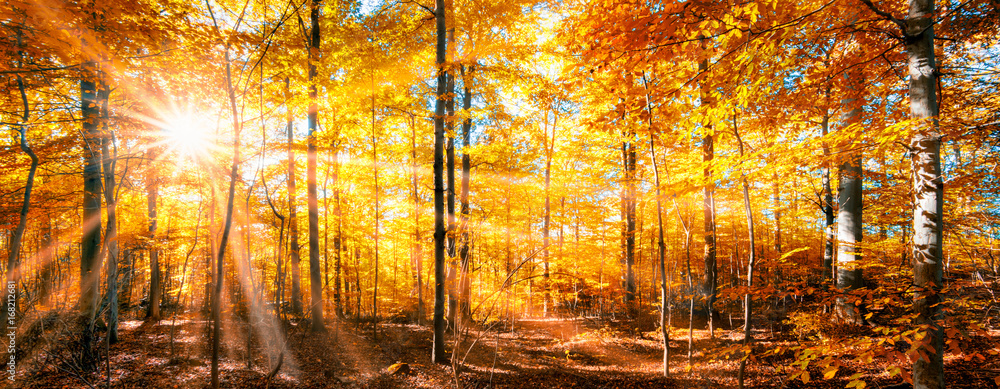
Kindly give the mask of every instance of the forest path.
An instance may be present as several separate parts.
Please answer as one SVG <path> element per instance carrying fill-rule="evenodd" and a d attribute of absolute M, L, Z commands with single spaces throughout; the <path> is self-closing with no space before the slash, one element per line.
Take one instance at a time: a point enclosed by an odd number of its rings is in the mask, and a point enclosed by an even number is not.
<path fill-rule="evenodd" d="M 602 388 L 611 387 L 628 388 L 635 387 L 698 387 L 702 383 L 697 380 L 692 381 L 679 377 L 667 382 L 662 376 L 662 347 L 659 340 L 630 335 L 614 328 L 618 323 L 605 324 L 582 318 L 532 318 L 515 321 L 513 332 L 509 328 L 483 335 L 463 366 L 464 371 L 471 374 L 462 378 L 472 387 L 525 387 L 537 384 L 552 387 Z M 672 365 L 673 372 L 680 372 L 675 358 Z"/>
<path fill-rule="evenodd" d="M 626 342 L 619 336 L 600 324 L 591 320 L 579 318 L 567 319 L 530 319 L 518 321 L 519 330 L 529 335 L 538 334 L 551 339 L 557 345 L 553 349 L 564 353 L 563 357 L 570 361 L 581 361 L 594 366 L 600 366 L 606 369 L 618 369 L 631 372 L 648 370 L 650 364 L 661 364 L 662 349 L 658 343 L 649 341 Z"/>

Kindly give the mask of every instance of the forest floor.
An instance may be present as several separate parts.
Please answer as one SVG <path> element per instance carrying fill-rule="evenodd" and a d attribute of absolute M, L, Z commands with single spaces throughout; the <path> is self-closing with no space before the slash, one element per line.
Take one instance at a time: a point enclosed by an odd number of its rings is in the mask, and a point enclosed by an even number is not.
<path fill-rule="evenodd" d="M 739 358 L 709 355 L 700 351 L 738 344 L 743 335 L 739 331 L 717 330 L 714 339 L 709 339 L 707 331 L 694 330 L 693 368 L 687 369 L 687 324 L 674 323 L 670 352 L 671 378 L 662 377 L 662 339 L 657 331 L 639 332 L 627 322 L 598 322 L 583 318 L 561 319 L 523 319 L 512 323 L 498 323 L 493 329 L 467 331 L 456 351 L 449 335 L 449 358 L 455 350 L 454 365 L 437 365 L 430 361 L 431 328 L 409 324 L 380 324 L 377 338 L 373 338 L 369 322 L 362 329 L 347 323 L 329 324 L 327 334 L 317 335 L 308 332 L 307 322 L 286 326 L 285 353 L 279 373 L 269 380 L 267 376 L 278 359 L 278 352 L 269 350 L 258 338 L 247 352 L 245 327 L 229 323 L 220 367 L 221 387 L 246 388 L 455 388 L 656 388 L 735 388 Z M 29 388 L 102 387 L 129 388 L 201 388 L 210 386 L 211 356 L 207 325 L 203 320 L 178 318 L 175 325 L 168 319 L 157 322 L 123 321 L 119 342 L 101 353 L 112 357 L 101 362 L 101 372 L 81 375 L 50 357 L 51 366 L 39 366 L 18 376 L 12 387 Z M 845 388 L 850 374 L 863 373 L 868 388 L 883 388 L 900 382 L 899 377 L 888 377 L 885 363 L 858 364 L 845 360 L 845 368 L 832 379 L 821 380 L 822 371 L 811 368 L 813 381 L 789 380 L 782 367 L 792 361 L 761 358 L 747 365 L 747 386 L 753 388 Z M 1000 375 L 1000 357 L 985 352 L 998 346 L 989 342 L 978 342 L 987 360 L 946 359 L 949 388 L 997 388 L 995 379 Z M 766 329 L 755 336 L 759 348 L 775 344 Z M 408 363 L 408 373 L 390 374 L 387 369 L 395 363 Z M 457 364 L 459 375 L 452 369 Z"/>

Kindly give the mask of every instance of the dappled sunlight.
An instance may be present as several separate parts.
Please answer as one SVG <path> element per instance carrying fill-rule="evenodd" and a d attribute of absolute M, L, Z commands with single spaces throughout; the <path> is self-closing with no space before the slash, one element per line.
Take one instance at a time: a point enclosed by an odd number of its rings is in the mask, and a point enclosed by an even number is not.
<path fill-rule="evenodd" d="M 8 385 L 15 387 L 380 388 L 880 388 L 905 382 L 921 388 L 976 388 L 1000 385 L 998 299 L 1000 280 L 1000 113 L 1000 16 L 994 1 L 716 2 L 374 1 L 239 2 L 15 0 L 0 12 L 0 126 L 0 264 L 4 285 Z"/>

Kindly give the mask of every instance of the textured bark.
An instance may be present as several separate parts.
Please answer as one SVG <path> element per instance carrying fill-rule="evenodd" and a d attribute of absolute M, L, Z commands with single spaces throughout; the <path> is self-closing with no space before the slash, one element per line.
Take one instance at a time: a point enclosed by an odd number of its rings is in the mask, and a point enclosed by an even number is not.
<path fill-rule="evenodd" d="M 311 331 L 320 332 L 325 331 L 323 313 L 321 273 L 319 262 L 319 230 L 316 167 L 317 163 L 317 151 L 316 140 L 318 124 L 317 85 L 317 70 L 316 65 L 320 57 L 320 40 L 319 17 L 321 4 L 319 0 L 312 0 L 310 13 L 311 27 L 309 58 L 309 96 L 308 119 L 309 132 L 308 137 L 307 189 L 308 203 L 310 287 L 311 291 Z"/>
<path fill-rule="evenodd" d="M 97 94 L 96 85 L 93 79 L 95 66 L 93 62 L 87 62 L 82 65 L 83 77 L 80 82 L 83 136 L 84 167 L 83 172 L 84 184 L 80 274 L 80 296 L 79 303 L 81 318 L 85 327 L 82 340 L 83 346 L 83 362 L 86 367 L 90 367 L 94 361 L 95 356 L 91 354 L 90 345 L 91 335 L 90 322 L 94 320 L 96 315 L 99 266 L 99 254 L 101 238 L 101 203 L 102 187 L 100 146 L 101 142 L 99 109 L 96 102 Z"/>
<path fill-rule="evenodd" d="M 287 149 L 288 156 L 287 177 L 288 206 L 289 210 L 289 238 L 290 246 L 289 251 L 291 266 L 292 287 L 291 296 L 291 307 L 293 314 L 300 316 L 303 312 L 302 305 L 300 263 L 300 251 L 297 216 L 296 179 L 293 124 L 290 106 L 286 115 L 286 131 L 288 140 Z M 289 85 L 289 79 L 285 77 L 286 99 L 290 98 Z"/>
<path fill-rule="evenodd" d="M 915 291 L 913 308 L 917 316 L 914 325 L 930 325 L 929 335 L 924 340 L 929 348 L 924 349 L 927 358 L 922 357 L 913 363 L 914 389 L 935 389 L 944 387 L 943 350 L 943 314 L 940 307 L 943 272 L 943 249 L 942 245 L 944 184 L 941 175 L 941 135 L 938 128 L 937 72 L 934 48 L 934 0 L 910 0 L 909 12 L 905 23 L 909 77 L 909 90 L 912 120 L 916 122 L 917 130 L 910 142 L 914 200 L 913 221 L 913 267 Z"/>
<path fill-rule="evenodd" d="M 446 44 L 445 4 L 444 0 L 436 0 L 435 5 L 436 39 L 436 57 L 437 87 L 434 122 L 435 130 L 434 157 L 434 198 L 435 220 L 434 242 L 435 264 L 435 300 L 433 324 L 432 361 L 436 363 L 447 363 L 445 354 L 444 335 L 446 324 L 444 320 L 445 244 L 446 235 L 445 218 L 444 159 L 445 128 L 444 120 L 447 89 L 446 56 Z"/>
<path fill-rule="evenodd" d="M 860 151 L 853 150 L 853 145 L 849 143 L 841 145 L 843 158 L 840 162 L 838 195 L 837 236 L 837 287 L 847 291 L 853 290 L 864 286 L 861 269 L 862 217 L 862 185 L 863 181 L 862 158 Z M 853 95 L 843 100 L 843 105 L 849 110 L 842 116 L 842 130 L 861 121 L 861 102 L 858 97 L 861 92 L 861 80 L 855 71 L 848 78 L 848 89 Z M 839 320 L 849 323 L 862 323 L 862 317 L 858 307 L 848 298 L 837 298 L 837 315 Z"/>

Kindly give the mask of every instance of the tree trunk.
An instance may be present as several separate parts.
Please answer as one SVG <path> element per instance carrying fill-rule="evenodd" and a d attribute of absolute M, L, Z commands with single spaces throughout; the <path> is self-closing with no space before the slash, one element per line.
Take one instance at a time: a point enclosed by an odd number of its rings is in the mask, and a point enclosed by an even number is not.
<path fill-rule="evenodd" d="M 550 287 L 549 283 L 550 273 L 549 252 L 550 232 L 551 214 L 550 199 L 551 195 L 550 191 L 551 185 L 551 165 L 553 156 L 555 137 L 555 126 L 553 124 L 551 138 L 547 131 L 543 134 L 545 151 L 545 188 L 544 186 L 545 197 L 543 231 L 543 285 L 544 289 L 543 294 L 543 317 L 547 317 L 550 303 Z M 543 119 L 546 127 L 548 126 L 547 117 Z"/>
<path fill-rule="evenodd" d="M 342 232 L 342 213 L 340 197 L 339 172 L 340 165 L 339 156 L 339 139 L 338 142 L 338 147 L 333 154 L 333 162 L 334 166 L 333 173 L 334 199 L 334 214 L 336 218 L 337 228 L 334 240 L 335 256 L 334 294 L 335 312 L 338 318 L 344 318 L 344 313 L 341 293 L 342 265 L 342 247 L 343 243 Z"/>
<path fill-rule="evenodd" d="M 265 197 L 272 212 L 279 221 L 279 239 L 277 247 L 277 252 L 275 285 L 276 289 L 274 302 L 275 316 L 280 318 L 281 306 L 281 301 L 283 278 L 281 269 L 283 262 L 285 236 L 285 217 L 278 212 L 271 199 L 270 195 L 265 186 Z M 199 212 L 199 224 L 200 222 L 200 210 Z M 197 230 L 196 235 L 197 238 Z"/>
<path fill-rule="evenodd" d="M 108 108 L 109 90 L 105 87 L 99 94 L 99 98 L 102 102 L 102 112 L 105 136 L 103 140 L 102 149 L 104 184 L 104 194 L 106 206 L 107 223 L 106 227 L 104 249 L 106 254 L 107 268 L 107 285 L 108 307 L 106 318 L 108 329 L 108 341 L 115 344 L 118 340 L 118 261 L 119 251 L 117 233 L 116 209 L 117 205 L 115 189 L 116 188 L 115 175 L 117 160 L 117 147 L 112 154 L 110 148 L 115 147 L 113 135 L 107 128 L 109 119 Z"/>
<path fill-rule="evenodd" d="M 95 74 L 93 62 L 86 62 L 81 65 L 83 75 L 80 84 L 83 135 L 84 139 L 83 149 L 85 165 L 83 171 L 84 185 L 81 245 L 80 290 L 80 298 L 79 302 L 81 323 L 84 328 L 81 340 L 83 349 L 82 360 L 85 370 L 92 368 L 96 358 L 91 347 L 92 335 L 92 323 L 96 316 L 99 268 L 99 253 L 101 241 L 101 197 L 102 193 L 101 172 L 101 156 L 100 149 L 101 141 L 99 109 L 96 102 L 97 94 L 96 85 L 92 78 Z"/>
<path fill-rule="evenodd" d="M 325 170 L 324 184 L 323 189 L 324 196 L 323 203 L 324 208 L 323 215 L 323 256 L 324 260 L 323 269 L 323 281 L 324 301 L 331 301 L 330 290 L 330 279 L 329 234 L 330 227 L 329 218 L 329 199 L 328 190 L 331 172 L 331 159 L 328 153 L 327 164 Z"/>
<path fill-rule="evenodd" d="M 373 339 L 377 340 L 378 306 L 378 296 L 379 263 L 380 217 L 379 174 L 377 151 L 378 140 L 377 131 L 375 124 L 375 96 L 373 91 L 371 98 L 372 108 L 371 115 L 372 137 L 372 158 L 374 178 L 374 261 L 374 281 L 372 301 L 372 307 L 373 311 L 372 322 Z M 373 89 L 374 87 L 374 70 L 372 75 Z"/>
<path fill-rule="evenodd" d="M 838 203 L 837 268 L 838 266 L 837 287 L 846 291 L 854 290 L 863 286 L 863 281 L 861 269 L 862 215 L 862 185 L 863 181 L 862 158 L 861 152 L 852 150 L 853 144 L 847 143 L 841 145 L 844 156 L 841 162 L 839 172 Z M 848 93 L 854 94 L 843 100 L 843 104 L 848 111 L 843 115 L 841 132 L 850 126 L 861 121 L 862 103 L 858 97 L 863 89 L 860 77 L 857 72 L 853 72 L 855 77 L 848 77 L 848 82 L 854 84 L 848 86 Z M 837 301 L 837 315 L 839 320 L 848 323 L 860 324 L 862 320 L 861 313 L 851 299 L 840 297 Z"/>
<path fill-rule="evenodd" d="M 411 169 L 413 189 L 414 213 L 414 230 L 413 257 L 415 273 L 415 280 L 417 299 L 417 304 L 416 321 L 418 325 L 423 325 L 425 318 L 425 313 L 423 293 L 423 272 L 422 251 L 420 223 L 420 206 L 418 174 L 418 165 L 416 143 L 416 125 L 415 121 L 411 116 L 411 127 L 412 131 L 411 146 L 412 167 Z"/>
<path fill-rule="evenodd" d="M 307 182 L 309 237 L 309 260 L 310 272 L 312 332 L 325 332 L 321 289 L 321 278 L 319 260 L 319 232 L 316 167 L 317 159 L 316 133 L 318 125 L 317 73 L 316 64 L 320 59 L 320 40 L 319 17 L 321 4 L 319 0 L 312 0 L 310 16 L 311 22 L 311 34 L 309 56 L 309 99 L 308 124 L 309 128 L 308 147 Z"/>
<path fill-rule="evenodd" d="M 288 220 L 289 240 L 290 246 L 289 251 L 291 266 L 292 289 L 291 294 L 291 307 L 293 315 L 303 315 L 302 304 L 300 262 L 300 251 L 296 199 L 296 177 L 293 124 L 291 107 L 286 105 L 286 131 L 288 140 L 287 149 L 288 156 L 287 179 L 288 204 L 289 212 Z M 290 98 L 289 85 L 289 79 L 285 77 L 286 100 Z"/>
<path fill-rule="evenodd" d="M 917 316 L 914 325 L 930 325 L 929 335 L 925 340 L 927 346 L 924 350 L 927 358 L 922 357 L 913 363 L 914 389 L 944 388 L 942 311 L 940 304 L 941 300 L 943 251 L 942 242 L 943 220 L 943 184 L 940 153 L 941 135 L 938 129 L 937 70 L 934 49 L 934 0 L 910 0 L 905 32 L 910 82 L 909 87 L 912 119 L 918 127 L 916 133 L 910 142 L 914 200 L 913 221 L 913 267 L 915 290 L 913 308 Z"/>
<path fill-rule="evenodd" d="M 714 188 L 714 179 L 712 175 L 711 163 L 714 157 L 714 145 L 713 128 L 706 117 L 705 121 L 702 148 L 704 167 L 704 177 L 706 181 L 703 191 L 704 231 L 704 263 L 705 271 L 704 292 L 706 296 L 706 308 L 710 337 L 714 339 L 714 320 L 716 313 L 714 306 L 716 298 L 717 281 L 716 258 L 716 234 Z M 705 106 L 711 105 L 709 94 L 709 86 L 702 80 L 700 90 L 701 104 Z M 703 60 L 699 65 L 699 69 L 702 73 L 707 71 L 707 60 Z"/>
<path fill-rule="evenodd" d="M 31 195 L 33 187 L 35 174 L 40 160 L 28 144 L 26 139 L 27 123 L 30 113 L 25 87 L 21 75 L 16 76 L 23 107 L 23 113 L 19 129 L 20 150 L 30 157 L 31 161 L 21 208 L 19 214 L 18 224 L 10 238 L 7 265 L 7 283 L 18 281 L 20 274 L 20 253 L 22 244 L 23 234 L 26 228 L 27 218 L 30 208 Z M 20 40 L 20 32 L 17 39 Z"/>
<path fill-rule="evenodd" d="M 236 96 L 232 80 L 231 61 L 229 50 L 229 45 L 225 45 L 224 53 L 227 93 L 230 105 L 230 113 L 233 124 L 233 158 L 230 170 L 230 181 L 228 190 L 226 212 L 223 230 L 216 259 L 215 279 L 212 303 L 212 315 L 213 329 L 211 375 L 211 385 L 213 389 L 219 389 L 219 361 L 221 350 L 221 330 L 222 303 L 221 299 L 224 281 L 224 264 L 225 252 L 232 226 L 236 183 L 239 177 L 238 170 L 240 157 L 239 145 L 241 122 L 236 103 Z"/>
<path fill-rule="evenodd" d="M 749 288 L 753 287 L 753 275 L 756 262 L 754 221 L 749 194 L 749 188 L 745 171 L 741 173 L 741 181 L 745 215 L 748 225 L 749 251 L 749 258 L 747 266 L 747 284 L 748 290 L 744 297 L 744 328 L 743 347 L 747 349 L 745 357 L 741 359 L 738 372 L 738 385 L 740 389 L 744 387 L 745 370 L 750 351 L 749 346 L 752 339 L 751 331 L 752 317 L 752 292 Z M 733 129 L 738 143 L 741 159 L 744 155 L 744 147 L 737 128 L 737 123 L 735 113 L 733 119 Z M 777 251 L 780 253 L 780 246 Z"/>
<path fill-rule="evenodd" d="M 446 150 L 447 186 L 447 202 L 448 222 L 447 226 L 448 274 L 447 279 L 448 301 L 448 322 L 450 330 L 455 330 L 456 316 L 458 305 L 458 287 L 456 283 L 457 270 L 456 257 L 456 236 L 457 232 L 455 215 L 456 185 L 454 123 L 455 79 L 451 62 L 454 58 L 453 50 L 455 45 L 454 28 L 447 31 L 448 40 L 446 56 L 448 63 L 446 84 L 448 96 L 445 101 L 447 114 L 445 118 L 447 131 Z"/>
<path fill-rule="evenodd" d="M 23 236 L 25 230 L 29 212 L 35 174 L 39 163 L 39 159 L 27 142 L 26 136 L 27 128 L 27 122 L 30 116 L 30 110 L 25 87 L 22 77 L 18 74 L 16 78 L 22 102 L 23 112 L 19 129 L 20 150 L 29 156 L 31 163 L 25 185 L 25 189 L 17 226 L 10 238 L 7 265 L 6 285 L 15 284 L 20 280 L 20 254 Z M 41 292 L 43 302 L 47 294 L 47 276 L 43 276 L 43 282 Z M 13 299 L 14 306 L 19 308 L 18 301 L 19 296 L 15 285 Z M 19 46 L 21 46 L 21 34 L 18 30 L 17 38 Z M 46 270 L 52 269 L 48 262 L 43 262 Z M 46 244 L 45 252 L 49 251 Z M 50 235 L 46 235 L 46 242 Z M 42 274 L 49 274 L 47 270 Z M 9 323 L 10 327 L 15 323 Z"/>
<path fill-rule="evenodd" d="M 147 196 L 147 211 L 149 219 L 148 229 L 150 268 L 150 286 L 147 297 L 148 301 L 146 318 L 155 322 L 161 319 L 160 307 L 161 293 L 160 280 L 161 282 L 159 259 L 159 246 L 156 242 L 157 218 L 158 184 L 158 176 L 154 166 L 151 164 L 147 169 L 147 180 L 146 184 Z M 149 159 L 151 163 L 156 157 L 155 153 L 151 153 Z"/>
<path fill-rule="evenodd" d="M 626 133 L 623 142 L 623 155 L 625 182 L 624 211 L 625 215 L 624 252 L 623 258 L 625 263 L 624 298 L 629 314 L 633 313 L 636 289 L 634 270 L 635 258 L 636 210 L 636 185 L 635 181 L 636 171 L 635 133 Z"/>
<path fill-rule="evenodd" d="M 772 196 L 774 203 L 775 233 L 774 249 L 775 251 L 775 258 L 780 258 L 782 254 L 782 217 L 781 206 L 782 208 L 780 193 L 780 184 L 777 172 L 772 172 L 773 196 Z"/>
<path fill-rule="evenodd" d="M 653 166 L 657 211 L 658 233 L 658 251 L 660 278 L 661 300 L 660 315 L 661 333 L 663 337 L 663 373 L 664 377 L 669 377 L 669 352 L 670 332 L 667 321 L 666 314 L 666 308 L 669 300 L 667 288 L 665 257 L 665 252 L 664 227 L 662 213 L 663 211 L 661 193 L 661 182 L 658 167 L 658 163 L 655 150 L 656 147 L 655 142 L 656 133 L 653 127 L 653 120 L 652 103 L 650 98 L 648 82 L 644 73 L 643 76 L 643 85 L 646 90 L 646 95 L 647 121 L 650 133 L 650 156 Z"/>
<path fill-rule="evenodd" d="M 460 290 L 461 297 L 460 310 L 463 318 L 466 322 L 471 319 L 471 305 L 470 264 L 472 256 L 470 249 L 469 219 L 470 213 L 469 195 L 471 174 L 471 154 L 470 156 L 472 122 L 471 117 L 471 102 L 472 98 L 471 85 L 472 78 L 471 74 L 474 70 L 474 65 L 470 65 L 468 74 L 464 65 L 460 67 L 463 80 L 463 108 L 467 116 L 463 121 L 462 128 L 463 147 L 462 154 L 462 182 L 460 199 L 461 203 L 461 228 L 462 234 L 461 238 L 462 246 L 460 251 L 461 265 L 461 275 Z"/>
<path fill-rule="evenodd" d="M 828 144 L 824 140 L 823 145 L 823 151 L 824 161 L 822 167 L 822 210 L 825 216 L 824 223 L 823 280 L 831 280 L 833 277 L 834 247 L 836 237 L 834 227 L 833 199 L 832 194 L 830 172 L 830 152 Z M 821 134 L 825 139 L 829 130 L 829 109 L 824 107 L 821 125 Z M 830 88 L 826 88 L 826 100 L 829 100 Z"/>
<path fill-rule="evenodd" d="M 436 39 L 437 91 L 434 120 L 435 130 L 434 161 L 434 191 L 435 225 L 434 239 L 435 247 L 435 300 L 433 324 L 432 361 L 439 364 L 447 363 L 445 352 L 444 338 L 445 324 L 444 318 L 445 246 L 446 233 L 445 220 L 444 158 L 445 129 L 444 120 L 445 110 L 444 101 L 447 97 L 446 49 L 445 0 L 435 0 Z"/>

